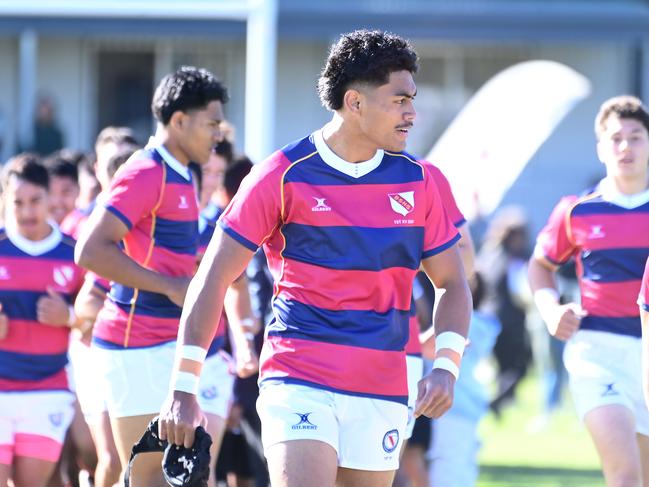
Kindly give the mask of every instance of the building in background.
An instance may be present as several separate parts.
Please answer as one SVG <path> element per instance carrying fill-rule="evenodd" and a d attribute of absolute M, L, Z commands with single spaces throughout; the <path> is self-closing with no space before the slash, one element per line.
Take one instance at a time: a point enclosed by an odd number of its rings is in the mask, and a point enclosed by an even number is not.
<path fill-rule="evenodd" d="M 594 150 L 592 120 L 601 102 L 612 95 L 630 93 L 649 98 L 649 2 L 637 0 L 555 0 L 535 1 L 513 0 L 192 0 L 122 1 L 26 0 L 20 2 L 0 1 L 0 157 L 5 161 L 28 133 L 25 118 L 33 119 L 32 95 L 47 95 L 56 102 L 59 123 L 71 148 L 90 149 L 99 129 L 108 124 L 132 126 L 143 142 L 153 128 L 149 108 L 151 91 L 163 75 L 182 64 L 203 65 L 219 75 L 230 89 L 232 99 L 226 108 L 228 117 L 237 128 L 237 145 L 248 148 L 247 137 L 266 136 L 264 147 L 278 147 L 301 135 L 305 127 L 316 127 L 330 118 L 320 105 L 314 88 L 329 45 L 340 33 L 361 27 L 386 29 L 412 39 L 421 57 L 421 69 L 416 79 L 418 119 L 408 149 L 425 155 L 450 121 L 478 88 L 494 74 L 517 62 L 533 59 L 548 59 L 564 63 L 590 79 L 593 93 L 573 110 L 538 151 L 503 200 L 502 205 L 536 203 L 530 213 L 532 231 L 537 231 L 559 195 L 581 190 L 599 174 L 593 173 Z M 259 61 L 260 51 L 249 50 L 246 8 L 250 12 L 273 3 L 275 32 L 257 30 L 257 48 L 267 39 L 276 55 L 270 86 L 275 106 L 258 112 L 272 115 L 271 121 L 250 129 L 262 91 L 250 88 L 252 79 L 268 76 L 268 65 Z"/>

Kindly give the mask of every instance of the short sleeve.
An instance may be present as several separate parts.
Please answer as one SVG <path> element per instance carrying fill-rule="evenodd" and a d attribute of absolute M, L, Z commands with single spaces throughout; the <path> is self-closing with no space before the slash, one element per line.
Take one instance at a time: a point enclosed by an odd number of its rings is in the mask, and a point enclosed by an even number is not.
<path fill-rule="evenodd" d="M 151 214 L 158 203 L 161 193 L 164 174 L 161 166 L 151 159 L 132 159 L 122 166 L 114 178 L 104 204 L 107 209 L 114 214 L 130 229 L 140 220 Z"/>
<path fill-rule="evenodd" d="M 424 166 L 430 173 L 438 190 L 446 211 L 454 226 L 458 228 L 464 224 L 466 220 L 460 209 L 458 207 L 449 182 L 440 169 L 429 162 L 423 161 Z"/>
<path fill-rule="evenodd" d="M 570 237 L 569 232 L 569 223 L 570 213 L 577 199 L 574 195 L 561 199 L 552 212 L 546 224 L 539 234 L 537 238 L 535 250 L 535 255 L 539 257 L 543 257 L 555 265 L 561 265 L 565 263 L 576 253 L 577 249 Z"/>
<path fill-rule="evenodd" d="M 250 250 L 255 251 L 271 236 L 281 223 L 283 175 L 289 164 L 282 152 L 277 152 L 261 163 L 255 166 L 245 178 L 235 196 L 219 219 L 218 224 L 224 232 Z"/>
<path fill-rule="evenodd" d="M 424 259 L 440 253 L 449 248 L 459 240 L 460 236 L 448 215 L 439 191 L 430 171 L 424 169 L 424 179 L 427 203 L 424 236 L 424 251 L 422 257 Z"/>

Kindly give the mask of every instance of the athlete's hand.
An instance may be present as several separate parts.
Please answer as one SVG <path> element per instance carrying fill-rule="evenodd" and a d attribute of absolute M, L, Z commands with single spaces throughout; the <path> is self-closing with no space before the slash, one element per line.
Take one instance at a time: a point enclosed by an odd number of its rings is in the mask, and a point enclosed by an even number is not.
<path fill-rule="evenodd" d="M 418 396 L 416 401 L 414 414 L 416 418 L 422 415 L 432 418 L 438 418 L 448 411 L 452 405 L 454 394 L 455 377 L 448 371 L 441 369 L 433 369 L 430 373 L 422 378 L 418 383 Z"/>
<path fill-rule="evenodd" d="M 197 403 L 195 395 L 179 391 L 173 391 L 164 402 L 159 417 L 159 436 L 161 440 L 167 440 L 169 443 L 190 448 L 194 445 L 195 431 L 198 426 L 207 427 L 207 420 Z"/>
<path fill-rule="evenodd" d="M 185 296 L 191 279 L 190 277 L 167 277 L 168 281 L 168 289 L 166 293 L 167 297 L 176 305 L 182 307 L 184 303 Z"/>
<path fill-rule="evenodd" d="M 577 303 L 568 303 L 562 305 L 548 306 L 541 311 L 541 315 L 551 335 L 561 340 L 567 340 L 573 336 L 575 332 L 579 329 L 581 321 L 587 314 Z"/>
<path fill-rule="evenodd" d="M 38 299 L 36 307 L 37 315 L 37 320 L 43 324 L 57 326 L 68 326 L 68 322 L 70 318 L 69 306 L 61 294 L 57 292 L 50 287 L 47 287 L 47 295 L 42 296 Z"/>
<path fill-rule="evenodd" d="M 251 376 L 259 370 L 259 360 L 255 348 L 254 340 L 242 338 L 235 345 L 235 361 L 236 373 L 239 378 L 246 378 Z"/>
<path fill-rule="evenodd" d="M 4 339 L 7 336 L 9 328 L 9 322 L 8 317 L 2 310 L 2 303 L 0 303 L 0 340 Z"/>

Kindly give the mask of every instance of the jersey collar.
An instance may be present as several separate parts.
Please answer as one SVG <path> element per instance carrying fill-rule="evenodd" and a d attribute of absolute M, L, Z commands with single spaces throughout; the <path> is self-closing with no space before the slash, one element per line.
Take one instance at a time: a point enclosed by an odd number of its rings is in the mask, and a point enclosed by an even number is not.
<path fill-rule="evenodd" d="M 315 146 L 320 156 L 325 163 L 331 167 L 353 178 L 359 178 L 371 172 L 379 166 L 384 156 L 384 151 L 380 149 L 376 151 L 375 155 L 370 159 L 366 161 L 355 163 L 349 162 L 341 158 L 331 150 L 324 140 L 321 128 L 312 134 Z"/>
<path fill-rule="evenodd" d="M 158 143 L 153 135 L 149 140 L 145 148 L 148 149 L 153 149 L 157 151 L 167 164 L 170 167 L 177 173 L 186 180 L 189 181 L 191 180 L 189 168 L 178 161 L 163 145 Z"/>
<path fill-rule="evenodd" d="M 624 194 L 618 191 L 613 181 L 607 178 L 603 178 L 598 185 L 598 189 L 601 193 L 604 200 L 627 209 L 632 209 L 643 205 L 649 202 L 649 189 L 642 192 L 631 195 Z"/>
<path fill-rule="evenodd" d="M 54 221 L 48 221 L 52 231 L 47 237 L 39 241 L 33 241 L 26 238 L 19 234 L 18 230 L 12 225 L 8 224 L 5 229 L 8 239 L 20 250 L 32 256 L 38 256 L 46 253 L 52 250 L 58 246 L 62 239 L 62 234 Z"/>

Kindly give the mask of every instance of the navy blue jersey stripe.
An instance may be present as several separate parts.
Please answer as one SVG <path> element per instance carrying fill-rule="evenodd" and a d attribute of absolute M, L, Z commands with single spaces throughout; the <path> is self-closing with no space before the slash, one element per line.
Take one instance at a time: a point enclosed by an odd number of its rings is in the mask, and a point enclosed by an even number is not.
<path fill-rule="evenodd" d="M 581 256 L 583 267 L 583 279 L 603 283 L 621 282 L 642 279 L 645 264 L 649 255 L 649 248 L 617 248 L 615 249 L 589 250 L 582 251 Z"/>
<path fill-rule="evenodd" d="M 641 323 L 639 317 L 605 317 L 589 315 L 581 319 L 580 329 L 587 330 L 602 331 L 612 333 L 637 337 L 641 337 Z"/>
<path fill-rule="evenodd" d="M 5 351 L 0 350 L 0 377 L 9 380 L 23 380 L 27 381 L 44 379 L 59 372 L 65 367 L 68 362 L 67 353 L 57 354 L 49 354 L 39 355 Z"/>

